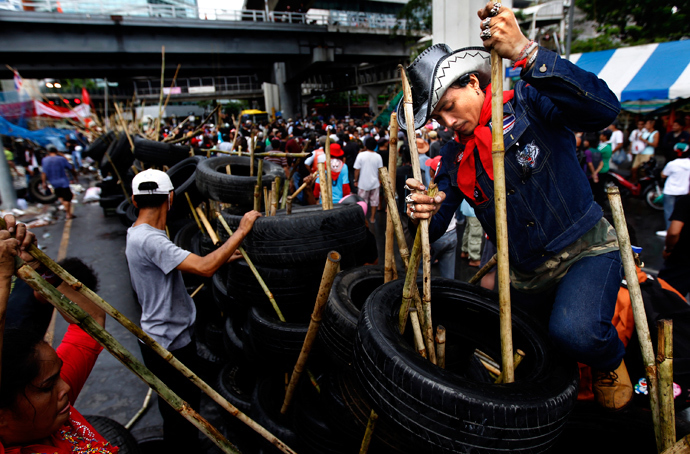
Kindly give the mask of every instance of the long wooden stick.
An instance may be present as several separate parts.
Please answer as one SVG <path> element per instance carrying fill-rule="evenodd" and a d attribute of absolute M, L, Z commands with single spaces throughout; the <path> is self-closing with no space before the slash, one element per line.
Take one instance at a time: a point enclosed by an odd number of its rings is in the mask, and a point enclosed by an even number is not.
<path fill-rule="evenodd" d="M 613 186 L 607 189 L 609 203 L 611 207 L 615 230 L 617 234 L 622 262 L 632 305 L 635 323 L 643 359 L 649 391 L 651 411 L 654 425 L 658 451 L 661 452 L 659 391 L 654 353 L 645 310 L 640 288 L 625 217 L 618 187 Z"/>
<path fill-rule="evenodd" d="M 515 369 L 516 369 L 524 358 L 525 354 L 522 350 L 518 349 L 517 349 L 513 356 L 514 368 Z M 500 374 L 495 381 L 495 383 L 499 384 L 500 383 L 504 383 L 505 377 L 503 369 Z"/>
<path fill-rule="evenodd" d="M 107 158 L 119 182 L 124 194 L 126 199 L 131 203 L 130 197 L 122 179 L 119 173 L 119 172 L 113 162 L 107 150 L 105 154 Z"/>
<path fill-rule="evenodd" d="M 330 138 L 330 134 L 327 134 L 326 139 L 326 143 L 324 148 L 325 158 L 325 168 L 326 180 L 321 180 L 322 191 L 325 191 L 326 195 L 323 199 L 329 201 L 327 202 L 328 208 L 326 209 L 333 209 L 332 196 L 332 190 L 331 167 Z"/>
<path fill-rule="evenodd" d="M 197 134 L 203 129 L 203 125 L 211 118 L 215 115 L 216 111 L 222 106 L 218 105 L 202 122 L 197 129 L 190 133 L 178 139 L 174 139 L 166 142 L 172 144 L 182 142 L 189 139 L 193 137 Z"/>
<path fill-rule="evenodd" d="M 185 191 L 185 195 L 192 214 L 202 234 L 206 233 L 205 232 L 203 228 L 200 220 L 198 216 L 195 208 L 188 193 L 186 192 Z"/>
<path fill-rule="evenodd" d="M 200 378 L 146 333 L 136 324 L 132 322 L 120 312 L 75 278 L 36 246 L 31 244 L 27 250 L 30 254 L 76 291 L 80 293 L 106 312 L 128 330 L 140 339 L 173 367 L 179 371 L 213 400 L 231 414 L 239 419 L 285 453 L 294 453 L 291 449 L 261 426 L 228 402 Z M 0 217 L 0 230 L 7 229 L 4 220 Z M 78 307 L 68 300 L 67 304 Z M 90 334 L 92 333 L 85 329 Z"/>
<path fill-rule="evenodd" d="M 238 249 L 262 288 L 272 305 L 280 321 L 285 322 L 286 320 L 281 311 L 271 291 L 270 291 L 251 260 L 242 246 L 241 245 Z M 217 211 L 216 214 L 217 219 L 221 224 L 230 237 L 233 233 L 231 229 L 223 217 L 221 213 Z"/>
<path fill-rule="evenodd" d="M 414 241 L 409 263 L 407 267 L 403 291 L 401 307 L 399 311 L 399 327 L 400 333 L 404 333 L 407 320 L 412 301 L 414 301 L 418 312 L 423 315 L 421 301 L 419 297 L 415 300 L 414 295 L 416 289 L 418 295 L 418 290 L 416 282 L 419 261 L 421 256 L 421 229 L 418 229 Z"/>
<path fill-rule="evenodd" d="M 317 165 L 321 189 L 321 193 L 322 207 L 323 210 L 329 210 L 327 188 L 324 186 L 328 183 L 325 183 L 326 175 L 324 163 L 319 162 Z"/>
<path fill-rule="evenodd" d="M 409 309 L 409 315 L 411 322 L 413 333 L 414 342 L 418 352 L 422 357 L 427 358 L 427 352 L 421 330 L 420 323 L 418 316 L 417 308 L 413 307 Z"/>
<path fill-rule="evenodd" d="M 179 63 L 174 74 L 170 88 L 169 92 L 167 95 L 161 111 L 161 113 L 164 112 L 167 107 L 169 101 L 172 93 L 172 88 L 174 87 L 179 71 L 181 67 L 181 63 L 180 65 Z"/>
<path fill-rule="evenodd" d="M 370 412 L 370 414 L 360 449 L 359 454 L 366 454 L 368 451 L 378 417 L 377 413 L 372 409 Z"/>
<path fill-rule="evenodd" d="M 389 175 L 385 168 L 379 168 L 379 175 L 387 204 L 388 208 L 388 216 L 393 220 L 394 229 L 398 244 L 399 252 L 405 267 L 407 270 L 410 254 L 404 234 L 400 217 L 395 200 L 395 193 L 390 180 Z"/>
<path fill-rule="evenodd" d="M 250 176 L 254 176 L 254 166 L 255 150 L 255 146 L 256 139 L 255 141 L 254 131 L 252 131 L 251 135 L 252 145 L 250 153 L 249 152 L 250 158 Z"/>
<path fill-rule="evenodd" d="M 657 357 L 656 361 L 658 374 L 659 385 L 660 419 L 661 426 L 660 429 L 661 436 L 662 452 L 672 447 L 676 441 L 673 382 L 673 324 L 672 320 L 661 320 L 657 322 L 658 334 L 658 340 Z"/>
<path fill-rule="evenodd" d="M 165 46 L 162 46 L 162 53 L 161 76 L 160 83 L 159 108 L 159 114 L 156 122 L 155 135 L 155 139 L 153 140 L 159 141 L 159 137 L 160 127 L 162 119 L 162 107 L 163 99 L 164 83 L 165 61 Z"/>
<path fill-rule="evenodd" d="M 275 216 L 277 210 L 277 206 L 279 197 L 279 189 L 277 186 L 277 182 L 278 184 L 280 180 L 277 176 L 272 182 L 272 187 L 271 192 L 272 196 L 271 199 L 270 216 Z"/>
<path fill-rule="evenodd" d="M 497 261 L 497 254 L 494 254 L 490 260 L 467 282 L 471 284 L 476 284 L 496 265 Z"/>
<path fill-rule="evenodd" d="M 503 126 L 503 61 L 496 51 L 491 50 L 491 73 L 492 117 L 492 149 L 494 184 L 494 198 L 496 222 L 496 231 L 498 263 L 498 289 L 499 293 L 501 349 L 502 369 L 505 373 L 504 382 L 510 383 L 514 382 L 513 363 L 512 323 L 510 295 L 509 260 L 507 222 L 505 176 Z"/>
<path fill-rule="evenodd" d="M 115 338 L 102 327 L 83 309 L 69 300 L 49 284 L 19 257 L 15 257 L 15 267 L 17 276 L 23 280 L 43 297 L 73 320 L 102 346 L 159 394 L 165 401 L 209 438 L 226 453 L 240 454 L 237 448 L 233 445 L 214 427 L 205 419 L 195 411 L 118 342 Z"/>
<path fill-rule="evenodd" d="M 123 115 L 121 110 L 117 102 L 116 102 L 114 103 L 113 103 L 120 123 L 127 138 L 130 144 L 132 151 L 134 151 L 134 144 L 132 139 L 128 131 L 128 129 L 125 123 Z"/>
<path fill-rule="evenodd" d="M 425 332 L 433 329 L 431 313 L 431 261 L 429 235 L 429 219 L 422 219 L 419 226 L 422 230 L 422 242 L 423 284 L 423 294 L 422 299 L 424 310 L 425 326 L 424 324 Z M 404 67 L 400 64 L 404 101 L 404 110 L 407 127 L 407 133 L 410 150 L 414 178 L 418 181 L 423 181 L 421 171 L 414 127 L 414 118 L 412 96 L 411 88 Z M 435 365 L 435 348 L 429 351 L 429 358 Z"/>
<path fill-rule="evenodd" d="M 436 332 L 436 349 L 437 363 L 440 368 L 445 368 L 445 361 L 446 357 L 445 355 L 446 333 L 446 329 L 442 325 L 438 325 Z"/>
<path fill-rule="evenodd" d="M 291 178 L 288 179 L 287 178 L 283 185 L 283 190 L 281 199 L 280 208 L 283 209 L 286 207 L 287 202 L 290 183 Z"/>
<path fill-rule="evenodd" d="M 214 245 L 216 245 L 219 243 L 219 239 L 216 233 L 213 229 L 209 221 L 199 205 L 196 209 L 198 216 L 205 228 Z"/>
<path fill-rule="evenodd" d="M 385 245 L 384 278 L 393 279 L 397 279 L 397 269 L 395 264 L 394 245 L 395 228 L 390 214 L 388 213 L 386 226 Z M 395 188 L 396 180 L 397 158 L 397 133 L 398 129 L 397 118 L 397 113 L 393 112 L 390 118 L 390 128 L 389 153 L 388 171 L 391 187 Z M 390 213 L 390 209 L 387 211 Z"/>
<path fill-rule="evenodd" d="M 290 404 L 301 375 L 306 364 L 321 323 L 322 313 L 331 291 L 332 285 L 340 266 L 341 255 L 335 251 L 331 251 L 328 255 L 322 276 L 319 290 L 309 326 L 300 354 L 296 363 L 289 383 L 281 410 L 282 415 L 286 413 Z"/>
<path fill-rule="evenodd" d="M 282 157 L 301 158 L 308 157 L 310 153 L 298 153 L 276 152 L 271 152 L 254 153 L 254 158 L 265 157 Z M 229 151 L 209 149 L 200 148 L 201 151 L 211 150 L 216 152 L 220 154 L 224 154 L 238 156 L 251 156 L 251 153 L 246 152 L 234 151 Z"/>

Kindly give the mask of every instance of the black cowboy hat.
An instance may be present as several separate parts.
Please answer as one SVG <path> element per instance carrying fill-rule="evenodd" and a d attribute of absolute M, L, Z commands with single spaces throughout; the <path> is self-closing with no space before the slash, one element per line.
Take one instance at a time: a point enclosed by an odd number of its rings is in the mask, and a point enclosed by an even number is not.
<path fill-rule="evenodd" d="M 430 47 L 420 54 L 406 70 L 412 90 L 414 121 L 414 128 L 418 129 L 425 124 L 439 100 L 450 85 L 462 76 L 473 73 L 477 75 L 482 90 L 490 83 L 491 73 L 490 53 L 482 47 L 467 47 L 454 51 L 446 44 L 440 43 Z M 397 115 L 399 126 L 403 129 L 407 129 L 404 113 L 404 101 L 401 100 L 397 108 Z"/>

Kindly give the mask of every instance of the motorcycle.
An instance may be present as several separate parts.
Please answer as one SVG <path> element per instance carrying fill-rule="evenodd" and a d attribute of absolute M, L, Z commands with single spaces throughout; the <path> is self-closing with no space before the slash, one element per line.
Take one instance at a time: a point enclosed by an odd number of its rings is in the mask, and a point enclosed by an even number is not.
<path fill-rule="evenodd" d="M 663 202 L 661 196 L 663 192 L 663 188 L 661 175 L 662 169 L 658 167 L 656 159 L 653 157 L 640 166 L 639 173 L 641 176 L 636 184 L 629 180 L 630 176 L 629 172 L 611 170 L 608 172 L 609 180 L 607 186 L 612 185 L 616 185 L 621 192 L 621 196 L 628 195 L 636 197 L 642 197 L 650 208 L 659 211 L 663 211 Z"/>

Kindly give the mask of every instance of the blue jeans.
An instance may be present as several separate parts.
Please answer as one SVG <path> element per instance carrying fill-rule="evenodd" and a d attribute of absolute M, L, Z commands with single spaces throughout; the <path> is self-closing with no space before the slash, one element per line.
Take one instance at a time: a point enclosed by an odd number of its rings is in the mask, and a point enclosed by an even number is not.
<path fill-rule="evenodd" d="M 625 353 L 625 349 L 611 320 L 614 314 L 617 297 L 623 275 L 619 251 L 613 251 L 602 255 L 583 258 L 572 265 L 567 273 L 555 288 L 542 293 L 524 293 L 512 289 L 511 298 L 515 304 L 548 324 L 548 329 L 550 337 L 557 347 L 577 361 L 603 371 L 614 371 L 620 364 Z"/>
<path fill-rule="evenodd" d="M 431 253 L 431 261 L 432 265 L 437 259 L 439 263 L 440 273 L 442 277 L 450 279 L 455 279 L 455 268 L 457 243 L 458 243 L 456 230 L 455 229 L 446 233 L 430 245 Z M 418 276 L 423 276 L 423 263 L 420 262 Z"/>
<path fill-rule="evenodd" d="M 670 218 L 673 212 L 674 207 L 677 200 L 679 196 L 664 194 L 663 198 L 664 218 L 667 231 L 670 226 L 670 222 L 671 224 Z"/>

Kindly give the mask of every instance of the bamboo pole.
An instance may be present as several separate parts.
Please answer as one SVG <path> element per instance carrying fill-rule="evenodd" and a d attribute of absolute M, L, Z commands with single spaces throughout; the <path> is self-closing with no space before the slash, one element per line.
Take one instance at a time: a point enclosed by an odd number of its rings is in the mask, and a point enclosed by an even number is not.
<path fill-rule="evenodd" d="M 375 427 L 378 416 L 374 410 L 372 409 L 370 413 L 363 440 L 360 449 L 359 454 L 367 454 L 369 447 Z"/>
<path fill-rule="evenodd" d="M 227 164 L 226 167 L 226 174 L 228 175 L 232 175 L 231 168 L 230 164 Z"/>
<path fill-rule="evenodd" d="M 199 218 L 188 193 L 186 192 L 185 191 L 185 195 L 192 214 L 199 228 L 202 233 L 205 233 Z"/>
<path fill-rule="evenodd" d="M 397 278 L 397 268 L 395 263 L 394 246 L 394 242 L 395 228 L 390 213 L 390 208 L 387 215 L 385 242 L 384 280 L 389 281 Z M 395 189 L 396 180 L 397 158 L 397 133 L 398 129 L 397 118 L 397 113 L 393 112 L 390 117 L 390 128 L 389 155 L 388 170 L 391 187 Z"/>
<path fill-rule="evenodd" d="M 206 216 L 201 207 L 196 207 L 196 211 L 198 216 L 205 228 L 214 245 L 216 245 L 219 243 L 219 239 L 216 233 L 213 229 L 209 221 Z"/>
<path fill-rule="evenodd" d="M 422 335 L 419 318 L 418 317 L 418 313 L 417 308 L 413 307 L 409 309 L 409 315 L 413 331 L 414 342 L 418 352 L 422 357 L 427 358 L 427 352 L 425 347 L 425 343 Z"/>
<path fill-rule="evenodd" d="M 23 280 L 43 297 L 71 319 L 98 342 L 102 346 L 152 388 L 171 406 L 209 438 L 226 453 L 240 453 L 230 442 L 205 419 L 195 411 L 128 351 L 87 313 L 80 307 L 70 301 L 42 278 L 34 270 L 18 257 L 15 257 L 15 267 L 17 276 Z"/>
<path fill-rule="evenodd" d="M 258 164 L 257 177 L 257 183 L 259 191 L 258 206 L 255 211 L 260 211 L 261 201 L 261 193 L 263 186 L 262 177 L 263 179 L 263 169 L 264 163 L 263 159 L 260 159 Z M 267 201 L 264 197 L 264 205 L 265 203 L 266 205 Z M 256 202 L 255 200 L 255 204 L 256 206 Z M 252 161 L 253 163 L 253 158 Z"/>
<path fill-rule="evenodd" d="M 271 152 L 254 153 L 254 158 L 265 157 L 280 157 L 297 158 L 301 158 L 308 157 L 310 153 L 297 153 L 277 152 Z M 213 150 L 220 154 L 224 154 L 236 156 L 251 156 L 251 153 L 245 152 L 235 151 Z M 209 150 L 203 148 L 200 150 L 204 151 Z"/>
<path fill-rule="evenodd" d="M 132 151 L 134 151 L 134 144 L 132 139 L 128 131 L 128 129 L 125 123 L 123 115 L 118 103 L 114 102 L 116 103 L 113 103 L 119 120 L 119 122 L 130 144 Z"/>
<path fill-rule="evenodd" d="M 467 282 L 471 284 L 476 284 L 495 266 L 497 262 L 497 254 L 494 254 L 490 260 Z"/>
<path fill-rule="evenodd" d="M 658 334 L 658 338 L 656 363 L 659 383 L 660 421 L 661 425 L 660 429 L 661 437 L 662 451 L 669 450 L 676 442 L 675 418 L 673 384 L 673 324 L 672 320 L 660 320 L 657 322 Z"/>
<path fill-rule="evenodd" d="M 283 189 L 280 208 L 283 209 L 286 207 L 287 202 L 290 183 L 291 179 L 286 179 L 286 180 L 283 185 Z"/>
<path fill-rule="evenodd" d="M 479 360 L 486 369 L 493 374 L 500 377 L 501 371 L 493 365 L 489 363 L 483 359 L 480 358 Z"/>
<path fill-rule="evenodd" d="M 657 373 L 655 363 L 655 358 L 645 311 L 633 256 L 624 213 L 618 188 L 614 186 L 607 189 L 609 202 L 611 206 L 613 220 L 619 243 L 620 253 L 632 305 L 635 323 L 643 359 L 649 391 L 651 409 L 655 430 L 658 451 L 661 453 L 660 412 Z"/>
<path fill-rule="evenodd" d="M 395 201 L 395 193 L 388 174 L 383 167 L 379 169 L 379 175 L 387 204 L 388 210 L 388 216 L 392 219 L 398 244 L 398 248 L 405 268 L 407 269 L 409 260 L 410 254 L 404 234 L 400 217 Z"/>
<path fill-rule="evenodd" d="M 194 298 L 202 289 L 205 285 L 205 283 L 202 283 L 190 294 L 190 298 Z"/>
<path fill-rule="evenodd" d="M 518 349 L 517 349 L 513 356 L 514 369 L 518 369 L 517 368 L 524 358 L 525 354 L 522 350 Z M 501 371 L 501 373 L 497 378 L 495 381 L 496 384 L 503 383 L 504 383 L 505 378 L 504 377 L 504 371 Z"/>
<path fill-rule="evenodd" d="M 414 118 L 412 96 L 411 88 L 404 67 L 400 65 L 404 97 L 404 110 L 407 127 L 407 133 L 410 150 L 414 178 L 419 182 L 423 181 L 421 171 L 414 127 Z M 423 283 L 422 302 L 424 309 L 425 327 L 425 332 L 432 329 L 431 306 L 431 272 L 429 232 L 429 219 L 422 219 L 419 224 L 422 231 L 422 243 Z M 430 360 L 435 364 L 435 349 L 431 349 L 429 356 Z"/>
<path fill-rule="evenodd" d="M 273 296 L 272 292 L 270 291 L 263 280 L 249 257 L 243 247 L 238 247 L 241 254 L 259 283 L 274 309 L 280 321 L 285 322 L 286 320 Z M 222 216 L 220 212 L 216 212 L 217 219 L 221 224 L 230 237 L 233 233 L 230 227 Z"/>
<path fill-rule="evenodd" d="M 162 119 L 162 109 L 163 99 L 164 83 L 165 61 L 165 46 L 162 46 L 162 55 L 161 74 L 160 83 L 159 108 L 159 114 L 156 122 L 155 133 L 155 141 L 159 141 L 159 135 L 160 127 Z"/>
<path fill-rule="evenodd" d="M 287 412 L 302 372 L 307 361 L 320 326 L 323 310 L 329 297 L 334 279 L 340 268 L 341 255 L 337 251 L 332 251 L 328 254 L 322 277 L 319 290 L 309 326 L 300 354 L 296 363 L 289 383 L 281 410 L 282 415 Z"/>
<path fill-rule="evenodd" d="M 164 112 L 167 107 L 170 97 L 172 93 L 172 88 L 174 87 L 179 71 L 181 67 L 181 63 L 180 65 L 179 63 L 174 74 L 170 88 L 169 92 L 166 97 L 161 113 Z"/>
<path fill-rule="evenodd" d="M 504 153 L 503 124 L 503 61 L 496 51 L 491 50 L 491 78 L 492 124 L 496 126 L 492 128 L 492 149 L 494 184 L 494 201 L 496 221 L 497 254 L 498 268 L 498 283 L 500 314 L 501 349 L 502 367 L 505 373 L 505 383 L 512 383 L 514 379 L 511 306 L 510 298 L 509 258 L 507 224 Z"/>
<path fill-rule="evenodd" d="M 254 190 L 254 207 L 253 207 L 255 211 L 260 211 L 260 197 L 261 193 L 260 192 L 259 185 L 255 185 Z"/>
<path fill-rule="evenodd" d="M 264 200 L 265 216 L 269 217 L 270 211 L 270 196 L 269 198 L 268 188 L 264 186 L 263 189 Z"/>
<path fill-rule="evenodd" d="M 107 158 L 116 176 L 117 177 L 126 199 L 127 199 L 131 202 L 130 197 L 122 179 L 118 171 L 111 158 L 109 153 L 106 151 L 105 155 Z"/>
<path fill-rule="evenodd" d="M 153 392 L 153 390 L 149 387 L 143 403 L 141 408 L 137 412 L 125 425 L 125 429 L 130 430 L 135 423 L 147 409 Z"/>
<path fill-rule="evenodd" d="M 272 181 L 272 185 L 271 194 L 272 194 L 271 201 L 270 216 L 275 216 L 277 210 L 277 206 L 279 195 L 279 190 L 278 190 L 276 181 L 279 181 L 278 177 Z"/>
<path fill-rule="evenodd" d="M 438 325 L 436 332 L 436 349 L 437 363 L 440 368 L 445 368 L 445 355 L 446 333 L 446 329 L 442 325 Z"/>
<path fill-rule="evenodd" d="M 676 443 L 670 448 L 663 452 L 663 454 L 690 454 L 690 434 L 684 437 Z"/>
<path fill-rule="evenodd" d="M 325 168 L 324 163 L 318 163 L 317 166 L 321 189 L 322 209 L 325 210 L 329 209 L 327 202 L 327 196 L 325 185 Z"/>
<path fill-rule="evenodd" d="M 203 125 L 211 118 L 212 118 L 215 113 L 221 106 L 219 104 L 202 122 L 197 129 L 190 133 L 178 139 L 174 139 L 166 142 L 172 144 L 173 144 L 185 141 L 193 137 L 197 134 L 203 129 Z"/>

